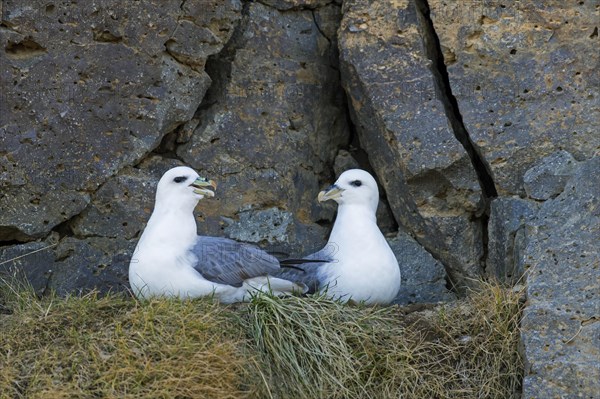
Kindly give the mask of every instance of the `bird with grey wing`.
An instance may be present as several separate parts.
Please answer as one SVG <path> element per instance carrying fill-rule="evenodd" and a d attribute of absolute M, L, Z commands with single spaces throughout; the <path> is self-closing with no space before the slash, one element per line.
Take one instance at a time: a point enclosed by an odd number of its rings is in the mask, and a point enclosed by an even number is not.
<path fill-rule="evenodd" d="M 188 298 L 211 296 L 224 303 L 230 303 L 248 300 L 252 294 L 261 291 L 268 291 L 278 295 L 307 292 L 306 284 L 273 276 L 281 270 L 279 260 L 257 247 L 225 238 L 198 236 L 194 209 L 200 200 L 206 197 L 213 197 L 217 186 L 215 182 L 201 177 L 190 167 L 176 167 L 164 173 L 157 186 L 154 210 L 141 236 L 129 265 L 129 282 L 134 294 L 139 298 L 147 298 L 155 296 L 169 296 Z M 297 263 L 302 263 L 301 259 L 286 262 L 292 267 Z"/>
<path fill-rule="evenodd" d="M 376 223 L 376 212 L 379 200 L 379 193 L 376 181 L 367 171 L 356 169 L 343 172 L 334 184 L 318 194 L 318 202 L 332 200 L 338 203 L 337 216 L 328 243 L 322 250 L 305 257 L 307 259 L 323 259 L 327 262 L 300 265 L 302 270 L 282 270 L 276 276 L 302 282 L 308 286 L 311 292 L 322 291 L 333 298 L 345 301 L 363 302 L 367 304 L 388 304 L 393 301 L 400 289 L 401 279 L 399 266 L 395 256 L 385 238 Z"/>

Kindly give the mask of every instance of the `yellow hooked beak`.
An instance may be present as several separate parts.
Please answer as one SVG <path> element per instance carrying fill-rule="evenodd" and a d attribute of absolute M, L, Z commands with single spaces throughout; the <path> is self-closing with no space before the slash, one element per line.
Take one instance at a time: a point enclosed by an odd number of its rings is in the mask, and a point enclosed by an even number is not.
<path fill-rule="evenodd" d="M 322 191 L 318 194 L 318 198 L 317 198 L 319 202 L 323 202 L 329 200 L 335 200 L 340 199 L 344 190 L 335 184 Z"/>
<path fill-rule="evenodd" d="M 194 187 L 194 193 L 206 196 L 207 197 L 214 197 L 214 192 L 205 187 L 212 187 L 216 191 L 217 185 L 215 181 L 200 177 L 198 177 L 190 186 Z"/>

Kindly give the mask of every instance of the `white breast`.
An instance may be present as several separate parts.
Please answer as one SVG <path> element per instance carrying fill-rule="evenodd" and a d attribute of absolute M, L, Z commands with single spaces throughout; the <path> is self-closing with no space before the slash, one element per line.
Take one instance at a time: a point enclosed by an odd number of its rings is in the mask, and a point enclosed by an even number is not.
<path fill-rule="evenodd" d="M 328 244 L 337 247 L 337 251 L 334 255 L 336 262 L 324 266 L 320 272 L 321 285 L 328 285 L 328 292 L 331 296 L 341 298 L 345 300 L 362 301 L 368 304 L 386 304 L 391 302 L 396 296 L 399 290 L 401 281 L 400 270 L 395 256 L 377 225 L 374 217 L 367 215 L 362 215 L 355 210 L 351 213 L 339 212 Z"/>

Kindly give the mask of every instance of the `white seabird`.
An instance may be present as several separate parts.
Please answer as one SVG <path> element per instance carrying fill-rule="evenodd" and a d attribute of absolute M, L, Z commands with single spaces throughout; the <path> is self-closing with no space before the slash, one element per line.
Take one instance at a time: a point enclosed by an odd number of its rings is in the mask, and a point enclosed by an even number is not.
<path fill-rule="evenodd" d="M 333 200 L 338 203 L 338 213 L 328 243 L 322 250 L 306 257 L 306 259 L 327 259 L 328 263 L 318 263 L 303 265 L 304 272 L 293 270 L 287 270 L 277 275 L 286 278 L 293 277 L 307 284 L 312 291 L 325 291 L 328 296 L 346 301 L 363 302 L 367 304 L 390 304 L 399 292 L 401 281 L 400 269 L 396 258 L 376 222 L 376 212 L 379 200 L 378 186 L 375 180 L 366 170 L 352 169 L 341 174 L 335 184 L 318 194 L 319 202 Z"/>
<path fill-rule="evenodd" d="M 269 291 L 278 295 L 288 293 L 304 293 L 308 288 L 301 283 L 296 283 L 270 275 L 280 271 L 280 264 L 277 259 L 257 247 L 225 238 L 198 236 L 196 222 L 193 211 L 199 200 L 205 197 L 214 197 L 215 182 L 201 177 L 190 167 L 175 167 L 164 174 L 158 183 L 154 210 L 138 243 L 129 266 L 129 281 L 134 294 L 139 298 L 147 298 L 155 296 L 173 296 L 183 298 L 211 296 L 224 303 L 230 303 L 248 300 L 251 293 L 259 291 Z"/>

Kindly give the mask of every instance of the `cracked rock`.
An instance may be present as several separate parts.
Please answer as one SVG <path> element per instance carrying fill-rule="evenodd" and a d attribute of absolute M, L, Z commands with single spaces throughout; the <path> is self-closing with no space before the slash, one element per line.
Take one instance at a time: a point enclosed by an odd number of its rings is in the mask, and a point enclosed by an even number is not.
<path fill-rule="evenodd" d="M 480 266 L 483 243 L 479 223 L 471 216 L 477 209 L 481 192 L 476 174 L 467 153 L 455 136 L 435 82 L 414 2 L 352 0 L 344 2 L 342 23 L 338 33 L 342 79 L 351 107 L 351 116 L 363 147 L 385 191 L 396 220 L 411 232 L 426 249 L 442 260 L 457 286 L 466 285 L 480 274 Z"/>
<path fill-rule="evenodd" d="M 53 271 L 49 277 L 48 288 L 54 290 L 58 295 L 77 294 L 82 294 L 94 289 L 103 294 L 110 292 L 115 293 L 126 292 L 130 289 L 127 283 L 128 266 L 133 253 L 135 243 L 126 241 L 100 237 L 94 237 L 83 240 L 72 237 L 65 237 L 56 248 L 56 254 L 57 258 L 53 266 Z"/>
<path fill-rule="evenodd" d="M 31 287 L 36 294 L 41 295 L 46 291 L 51 276 L 55 266 L 54 262 L 55 260 L 54 246 L 57 238 L 53 235 L 47 241 L 33 242 L 7 247 L 0 248 L 0 278 L 10 282 L 16 280 L 16 284 L 25 282 Z"/>
<path fill-rule="evenodd" d="M 403 231 L 399 231 L 394 237 L 388 239 L 389 244 L 397 258 L 401 272 L 402 279 L 399 293 L 394 303 L 404 305 L 412 303 L 432 303 L 445 301 L 449 301 L 455 299 L 455 295 L 446 289 L 446 273 L 443 265 L 438 261 L 411 237 Z"/>
<path fill-rule="evenodd" d="M 159 157 L 151 157 L 144 161 L 139 168 L 127 167 L 118 175 L 110 179 L 97 190 L 90 205 L 69 224 L 75 236 L 82 238 L 93 236 L 99 236 L 131 240 L 140 234 L 149 218 L 153 209 L 155 192 L 158 181 L 164 172 L 172 167 L 181 166 L 181 162 L 165 160 Z"/>
<path fill-rule="evenodd" d="M 572 176 L 578 165 L 578 162 L 567 151 L 561 150 L 546 157 L 526 172 L 523 179 L 525 191 L 530 198 L 537 200 L 545 200 L 556 197 L 562 192 L 568 179 Z"/>
<path fill-rule="evenodd" d="M 488 256 L 486 264 L 486 272 L 488 276 L 492 276 L 507 284 L 514 284 L 521 280 L 524 270 L 520 269 L 519 256 L 521 250 L 522 236 L 526 223 L 534 217 L 538 209 L 538 205 L 534 202 L 518 198 L 496 198 L 491 202 L 488 229 Z"/>
<path fill-rule="evenodd" d="M 187 0 L 185 11 L 175 2 L 148 1 L 131 3 L 106 0 L 91 2 L 58 2 L 49 7 L 46 1 L 37 0 L 26 2 L 3 2 L 2 19 L 4 28 L 0 29 L 0 76 L 3 98 L 0 107 L 0 240 L 29 240 L 47 235 L 50 230 L 81 212 L 88 205 L 91 193 L 118 171 L 139 161 L 159 143 L 164 135 L 193 116 L 211 80 L 203 71 L 190 68 L 165 54 L 165 44 L 173 32 L 183 54 L 185 48 L 197 62 L 219 50 L 226 42 L 240 13 L 240 2 L 224 2 L 207 8 L 204 1 Z M 196 36 L 185 36 L 188 22 L 210 37 L 210 49 L 197 48 Z M 148 15 L 161 15 L 149 20 Z"/>
<path fill-rule="evenodd" d="M 599 76 L 597 72 L 600 54 L 597 50 L 598 1 L 564 2 L 522 2 L 504 5 L 497 2 L 454 2 L 438 0 L 429 0 L 433 23 L 443 48 L 451 55 L 446 61 L 451 86 L 461 111 L 465 125 L 473 141 L 479 146 L 490 165 L 498 191 L 513 195 L 524 194 L 523 174 L 542 158 L 561 149 L 570 152 L 576 159 L 589 159 L 600 147 L 600 112 L 598 106 L 598 94 Z"/>
<path fill-rule="evenodd" d="M 600 234 L 600 157 L 595 157 L 580 164 L 566 184 L 561 194 L 542 203 L 535 217 L 527 222 L 519 245 L 522 250 L 519 257 L 520 267 L 526 271 L 527 285 L 527 305 L 523 313 L 521 338 L 523 344 L 526 367 L 523 388 L 523 398 L 570 397 L 575 392 L 582 397 L 593 398 L 600 390 L 600 347 L 597 340 L 600 335 L 600 254 L 598 247 Z"/>
<path fill-rule="evenodd" d="M 332 209 L 320 207 L 316 200 L 322 182 L 330 180 L 330 167 L 340 146 L 348 141 L 348 133 L 343 96 L 339 89 L 339 74 L 333 67 L 337 49 L 321 32 L 316 24 L 312 9 L 296 9 L 284 12 L 258 3 L 247 3 L 240 25 L 226 48 L 208 61 L 207 70 L 214 81 L 196 116 L 199 122 L 189 139 L 177 149 L 177 154 L 183 161 L 203 174 L 219 182 L 219 189 L 214 200 L 202 205 L 207 234 L 222 235 L 224 226 L 221 216 L 234 219 L 249 207 L 256 210 L 276 208 L 294 215 L 296 227 L 312 234 L 322 234 L 322 229 L 315 221 L 332 219 Z M 333 6 L 335 12 L 322 13 L 321 23 L 325 26 L 340 23 L 339 7 Z M 308 241 L 299 239 L 295 254 L 312 249 Z M 314 235 L 312 241 L 320 242 L 323 237 Z"/>
<path fill-rule="evenodd" d="M 277 9 L 283 11 L 294 9 L 311 9 L 318 8 L 333 2 L 333 0 L 259 0 L 259 2 L 263 4 Z"/>

